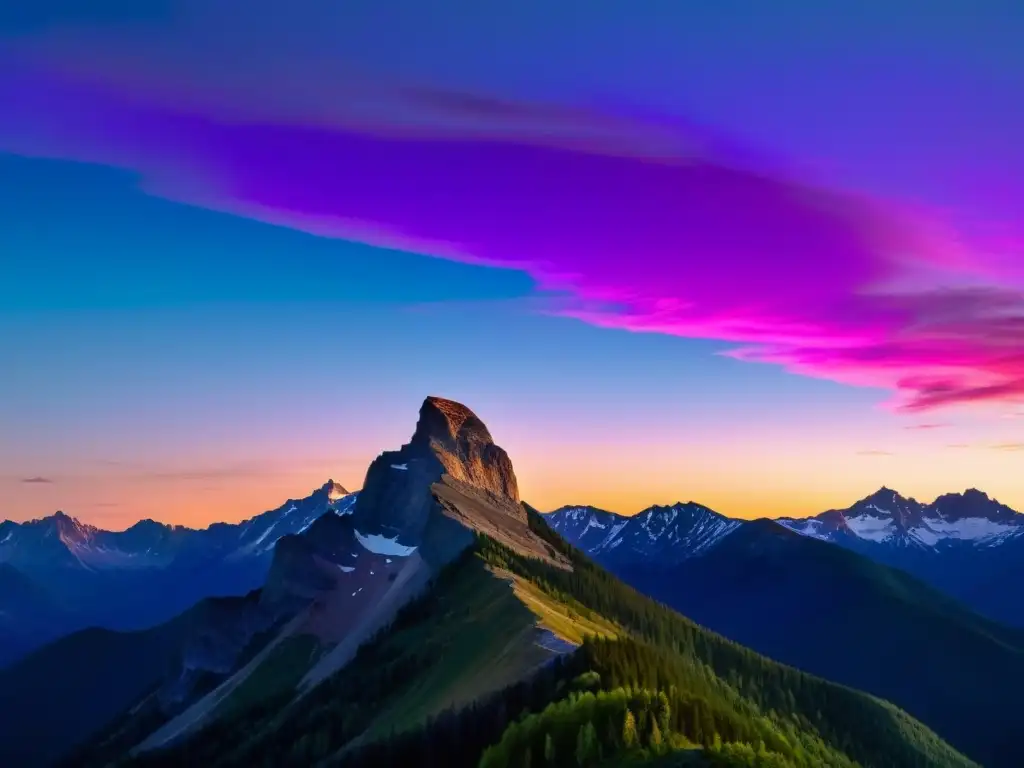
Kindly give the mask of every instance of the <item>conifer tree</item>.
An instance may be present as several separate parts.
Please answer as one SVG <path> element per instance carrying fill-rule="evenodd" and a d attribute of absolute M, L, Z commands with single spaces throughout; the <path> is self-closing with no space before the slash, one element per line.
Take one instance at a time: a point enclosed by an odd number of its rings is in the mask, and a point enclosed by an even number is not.
<path fill-rule="evenodd" d="M 649 738 L 649 744 L 651 748 L 657 752 L 661 748 L 663 741 L 661 729 L 659 727 L 657 720 L 652 720 L 651 732 Z"/>
<path fill-rule="evenodd" d="M 637 735 L 635 718 L 631 710 L 627 709 L 625 714 L 622 732 L 622 739 L 623 747 L 627 750 L 631 749 L 637 745 Z"/>
<path fill-rule="evenodd" d="M 595 727 L 592 722 L 588 722 L 579 728 L 577 737 L 576 758 L 578 765 L 582 768 L 592 765 L 596 762 L 597 752 L 597 739 Z"/>

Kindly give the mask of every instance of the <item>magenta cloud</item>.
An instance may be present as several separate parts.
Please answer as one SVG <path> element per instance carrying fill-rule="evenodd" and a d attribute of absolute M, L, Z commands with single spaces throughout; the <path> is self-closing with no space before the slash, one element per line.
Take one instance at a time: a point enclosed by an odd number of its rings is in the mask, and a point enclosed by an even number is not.
<path fill-rule="evenodd" d="M 313 113 L 310 103 L 284 97 L 280 83 L 229 90 L 206 92 L 135 70 L 116 78 L 108 69 L 92 77 L 22 59 L 18 74 L 0 77 L 0 150 L 108 164 L 136 171 L 147 192 L 328 236 L 529 271 L 542 290 L 563 296 L 546 310 L 604 327 L 722 341 L 730 356 L 839 382 L 891 390 L 896 409 L 921 412 L 945 406 L 1024 401 L 1024 282 L 1014 266 L 1024 262 L 1024 242 L 1012 226 L 972 231 L 934 211 L 804 179 L 723 149 L 731 144 L 677 123 L 646 124 L 612 114 L 370 81 L 337 91 L 364 96 Z"/>

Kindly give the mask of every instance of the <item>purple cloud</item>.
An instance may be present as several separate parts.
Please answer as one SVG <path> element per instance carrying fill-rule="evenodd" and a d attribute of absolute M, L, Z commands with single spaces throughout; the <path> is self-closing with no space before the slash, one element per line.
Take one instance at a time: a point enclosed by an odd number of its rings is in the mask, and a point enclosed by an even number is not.
<path fill-rule="evenodd" d="M 608 113 L 518 102 L 372 79 L 360 81 L 339 70 L 333 99 L 317 103 L 289 90 L 289 72 L 261 81 L 255 72 L 236 82 L 206 83 L 199 72 L 163 70 L 144 57 L 130 67 L 99 56 L 82 72 L 75 66 L 87 60 L 72 46 L 56 58 L 34 51 L 0 80 L 0 149 L 104 163 L 138 171 L 144 189 L 170 198 L 313 232 L 454 259 L 527 270 L 543 290 L 573 297 L 546 310 L 601 326 L 728 342 L 733 358 L 781 365 L 797 373 L 894 391 L 893 406 L 911 413 L 960 404 L 1024 402 L 1024 279 L 1005 265 L 1024 263 L 1024 239 L 1014 227 L 961 229 L 935 212 L 805 181 L 794 174 L 751 164 L 752 155 L 721 151 L 732 144 L 682 124 L 643 124 Z"/>

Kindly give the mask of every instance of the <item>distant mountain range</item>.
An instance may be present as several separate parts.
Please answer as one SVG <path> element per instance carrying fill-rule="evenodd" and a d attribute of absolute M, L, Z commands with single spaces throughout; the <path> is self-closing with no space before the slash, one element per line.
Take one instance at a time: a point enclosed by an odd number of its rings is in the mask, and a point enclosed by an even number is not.
<path fill-rule="evenodd" d="M 739 523 L 694 504 L 655 509 L 631 520 L 585 510 L 562 514 L 566 529 L 623 573 L 646 559 L 663 578 L 642 587 L 666 602 L 686 593 L 711 622 L 745 611 L 733 633 L 774 621 L 771 633 L 752 633 L 753 642 L 779 641 L 776 653 L 804 658 L 809 640 L 785 644 L 809 614 L 820 617 L 810 636 L 832 639 L 846 601 L 851 609 L 845 636 L 829 645 L 836 677 L 874 682 L 870 669 L 891 670 L 892 693 L 914 704 L 934 698 L 941 706 L 921 711 L 926 723 L 875 696 L 779 664 L 702 627 L 635 591 L 557 534 L 534 509 L 521 502 L 511 461 L 473 411 L 448 399 L 427 398 L 410 442 L 373 460 L 359 496 L 345 496 L 331 485 L 241 526 L 213 527 L 204 535 L 148 526 L 128 537 L 90 530 L 63 517 L 18 527 L 7 556 L 10 605 L 35 602 L 36 584 L 105 578 L 117 586 L 136 579 L 153 602 L 162 602 L 169 574 L 199 588 L 185 564 L 205 564 L 201 572 L 241 586 L 242 578 L 222 576 L 240 563 L 258 563 L 263 573 L 259 588 L 231 597 L 206 597 L 168 620 L 144 630 L 89 629 L 67 634 L 0 671 L 0 765 L 144 768 L 172 766 L 444 765 L 448 768 L 500 768 L 532 764 L 691 765 L 841 768 L 872 765 L 1007 768 L 1021 764 L 1016 701 L 1001 697 L 1021 680 L 1014 633 L 977 617 L 907 576 L 828 543 L 800 536 L 774 523 Z M 949 722 L 949 701 L 962 697 L 962 722 Z M 745 599 L 745 582 L 762 600 Z M 924 629 L 912 637 L 914 616 Z M 996 669 L 1005 679 L 989 684 Z"/>
<path fill-rule="evenodd" d="M 780 523 L 801 534 L 837 544 L 867 556 L 879 562 L 906 570 L 960 600 L 992 619 L 1024 627 L 1024 596 L 1016 586 L 1024 582 L 1024 516 L 978 490 L 947 494 L 928 504 L 904 497 L 887 487 L 843 510 L 832 510 L 808 519 L 779 519 Z"/>
<path fill-rule="evenodd" d="M 1024 683 L 1024 631 L 987 620 L 964 604 L 905 571 L 886 565 L 885 561 L 935 568 L 957 568 L 952 580 L 981 579 L 992 568 L 985 558 L 1020 557 L 1024 517 L 975 490 L 941 497 L 932 505 L 921 505 L 885 488 L 849 508 L 805 520 L 732 520 L 693 502 L 650 508 L 630 518 L 592 507 L 568 506 L 544 516 L 551 527 L 631 585 L 707 627 L 775 659 L 889 699 L 936 728 L 958 746 L 993 761 L 1013 749 L 1015 724 L 1024 712 L 1016 698 Z M 1015 583 L 998 585 L 1008 605 L 1018 596 Z M 994 727 L 980 731 L 964 713 L 968 711 Z"/>
<path fill-rule="evenodd" d="M 799 534 L 839 545 L 882 563 L 905 570 L 992 619 L 1024 628 L 1024 598 L 1015 587 L 1024 577 L 1024 516 L 977 490 L 947 494 L 928 505 L 906 498 L 885 487 L 843 510 L 831 510 L 811 518 L 780 518 L 777 523 Z M 567 506 L 545 515 L 552 528 L 606 566 L 616 571 L 636 565 L 671 565 L 706 552 L 746 522 L 726 517 L 695 502 L 651 507 L 629 517 L 588 506 Z"/>
<path fill-rule="evenodd" d="M 0 522 L 0 667 L 44 642 L 77 628 L 93 625 L 122 630 L 140 629 L 165 621 L 206 597 L 240 595 L 263 585 L 276 543 L 284 535 L 300 533 L 328 510 L 342 515 L 352 510 L 356 496 L 331 480 L 302 500 L 289 500 L 278 508 L 236 524 L 216 523 L 202 530 L 144 520 L 121 532 L 104 531 L 62 513 L 24 523 Z M 37 600 L 24 600 L 26 592 L 39 596 Z"/>

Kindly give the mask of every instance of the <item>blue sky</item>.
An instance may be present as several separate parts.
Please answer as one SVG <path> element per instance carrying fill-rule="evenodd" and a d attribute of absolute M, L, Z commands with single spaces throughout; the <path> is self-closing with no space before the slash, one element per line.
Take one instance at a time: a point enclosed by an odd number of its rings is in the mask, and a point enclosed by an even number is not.
<path fill-rule="evenodd" d="M 245 197 L 245 169 L 221 167 L 206 134 L 174 132 L 196 114 L 225 130 L 240 125 L 371 126 L 375 131 L 432 130 L 456 144 L 470 134 L 528 143 L 552 130 L 595 128 L 558 110 L 590 109 L 718 142 L 715 149 L 757 168 L 941 212 L 940 223 L 988 235 L 992 223 L 1016 236 L 1023 188 L 1024 75 L 1023 18 L 1016 2 L 913 1 L 860 3 L 855 14 L 794 0 L 769 5 L 732 0 L 700 7 L 661 0 L 563 5 L 452 0 L 441 13 L 422 2 L 296 0 L 285 15 L 228 0 L 44 1 L 0 10 L 0 248 L 0 503 L 0 517 L 31 518 L 58 509 L 116 528 L 143 517 L 192 522 L 246 517 L 320 484 L 329 475 L 355 488 L 373 455 L 408 438 L 421 397 L 432 393 L 463 400 L 480 413 L 515 462 L 526 498 L 542 507 L 586 501 L 630 513 L 648 504 L 692 498 L 734 515 L 808 514 L 849 502 L 885 484 L 925 498 L 975 485 L 1024 508 L 1018 449 L 1024 408 L 1008 401 L 987 412 L 898 415 L 884 408 L 892 388 L 847 385 L 721 355 L 735 344 L 592 325 L 548 312 L 559 300 L 538 290 L 540 271 L 525 265 L 483 266 L 373 245 L 371 238 L 310 235 L 288 209 L 266 216 Z M 1023 294 L 1018 250 L 974 252 L 972 266 L 1006 293 Z M 439 177 L 393 207 L 402 211 L 453 192 Z M 664 273 L 666 290 L 677 290 L 696 266 L 687 254 Z M 630 252 L 620 258 L 656 284 L 664 264 Z M 585 259 L 575 259 L 579 289 L 589 287 Z M 117 119 L 142 114 L 152 135 Z M 322 179 L 291 177 L 278 169 L 298 190 Z M 647 288 L 624 275 L 623 294 Z M 494 238 L 504 222 L 494 202 Z"/>

